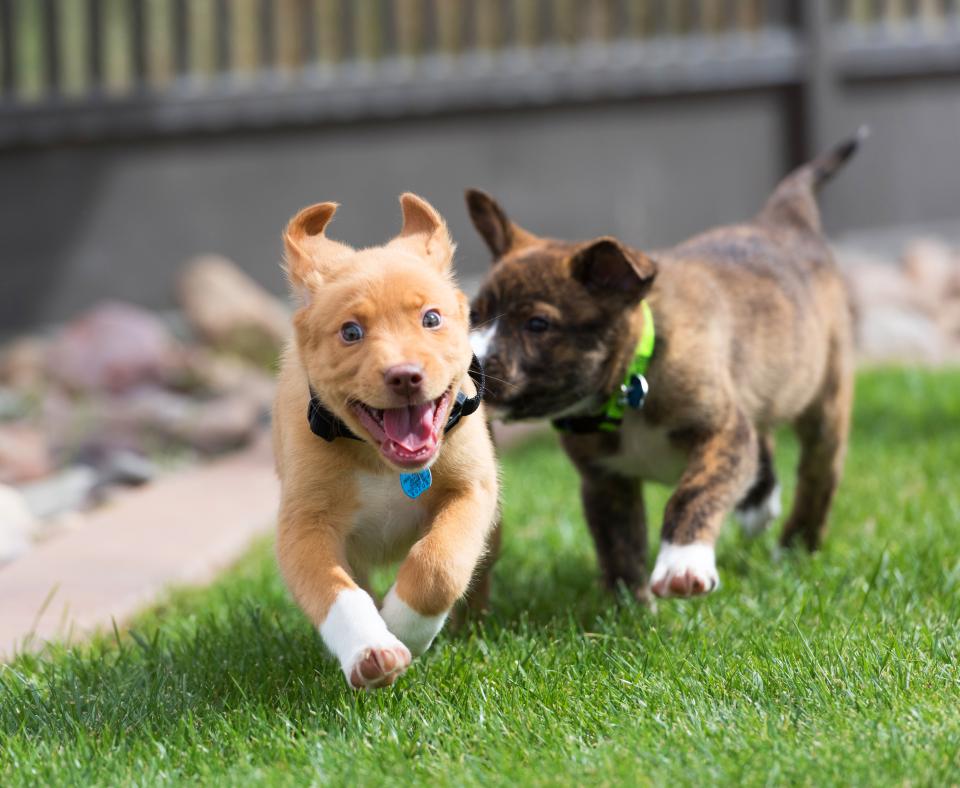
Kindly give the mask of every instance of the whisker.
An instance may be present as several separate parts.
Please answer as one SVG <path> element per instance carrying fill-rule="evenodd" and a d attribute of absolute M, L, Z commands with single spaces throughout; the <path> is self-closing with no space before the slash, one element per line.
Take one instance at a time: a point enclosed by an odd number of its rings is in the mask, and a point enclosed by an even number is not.
<path fill-rule="evenodd" d="M 501 313 L 494 316 L 474 326 L 471 326 L 471 331 L 479 329 L 484 327 L 498 320 L 507 313 Z"/>

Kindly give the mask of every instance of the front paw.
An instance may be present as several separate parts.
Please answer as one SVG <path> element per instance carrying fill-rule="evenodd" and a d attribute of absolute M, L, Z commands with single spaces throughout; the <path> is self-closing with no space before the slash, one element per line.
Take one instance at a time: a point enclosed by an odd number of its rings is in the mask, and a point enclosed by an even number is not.
<path fill-rule="evenodd" d="M 420 656 L 427 650 L 446 621 L 447 612 L 434 615 L 420 614 L 400 598 L 394 585 L 385 597 L 380 613 L 390 632 L 402 641 L 414 655 Z"/>
<path fill-rule="evenodd" d="M 366 648 L 357 653 L 349 665 L 344 666 L 344 673 L 348 675 L 351 686 L 357 689 L 375 689 L 389 686 L 409 667 L 412 657 L 406 646 L 398 641 L 392 644 Z"/>
<path fill-rule="evenodd" d="M 663 541 L 651 578 L 651 589 L 658 597 L 689 597 L 708 593 L 719 587 L 719 578 L 717 573 L 713 546 L 702 543 L 695 543 L 687 545 L 676 545 Z"/>

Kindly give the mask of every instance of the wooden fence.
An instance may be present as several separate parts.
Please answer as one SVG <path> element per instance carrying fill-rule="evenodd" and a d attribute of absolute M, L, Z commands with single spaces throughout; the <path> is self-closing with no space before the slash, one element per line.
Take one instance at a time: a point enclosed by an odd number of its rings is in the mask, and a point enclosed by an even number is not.
<path fill-rule="evenodd" d="M 0 145 L 42 144 L 63 139 L 90 139 L 107 135 L 197 131 L 560 101 L 805 83 L 810 78 L 812 58 L 823 58 L 829 46 L 834 78 L 870 78 L 960 70 L 960 0 L 529 0 L 0 0 Z"/>

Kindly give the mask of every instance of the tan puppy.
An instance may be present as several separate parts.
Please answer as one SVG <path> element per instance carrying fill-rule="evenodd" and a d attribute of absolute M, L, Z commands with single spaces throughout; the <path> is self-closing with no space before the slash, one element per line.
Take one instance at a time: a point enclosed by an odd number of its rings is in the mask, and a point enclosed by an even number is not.
<path fill-rule="evenodd" d="M 323 232 L 338 206 L 327 202 L 304 209 L 291 220 L 284 233 L 287 273 L 300 305 L 294 316 L 295 337 L 283 360 L 274 412 L 274 444 L 282 490 L 277 547 L 280 567 L 290 589 L 355 688 L 389 686 L 434 639 L 454 602 L 465 592 L 484 550 L 497 510 L 498 482 L 493 449 L 482 412 L 469 415 L 481 395 L 469 373 L 472 356 L 468 339 L 468 304 L 450 276 L 454 247 L 442 218 L 429 204 L 412 194 L 402 195 L 403 226 L 399 235 L 383 246 L 358 250 L 326 238 Z M 403 559 L 397 578 L 379 610 L 365 587 L 370 567 Z M 451 425 L 465 400 L 462 419 Z"/>

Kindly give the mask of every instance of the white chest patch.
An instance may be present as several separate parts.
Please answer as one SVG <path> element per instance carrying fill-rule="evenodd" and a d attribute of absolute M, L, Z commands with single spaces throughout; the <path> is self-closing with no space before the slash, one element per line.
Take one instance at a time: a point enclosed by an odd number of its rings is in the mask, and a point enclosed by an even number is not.
<path fill-rule="evenodd" d="M 347 549 L 349 562 L 356 566 L 368 567 L 397 560 L 407 553 L 418 537 L 427 514 L 425 506 L 419 501 L 408 498 L 401 489 L 398 474 L 378 474 L 360 473 L 357 477 L 357 493 L 360 505 L 354 516 L 353 527 L 348 538 Z"/>
<path fill-rule="evenodd" d="M 477 356 L 480 361 L 484 361 L 488 354 L 497 330 L 497 321 L 495 320 L 486 325 L 470 332 L 470 342 L 473 353 Z"/>
<path fill-rule="evenodd" d="M 669 431 L 663 427 L 650 427 L 642 417 L 628 414 L 624 420 L 620 430 L 620 449 L 618 453 L 602 459 L 599 464 L 605 468 L 618 474 L 671 485 L 678 483 L 687 463 L 687 457 L 685 453 L 674 446 L 669 439 Z"/>

